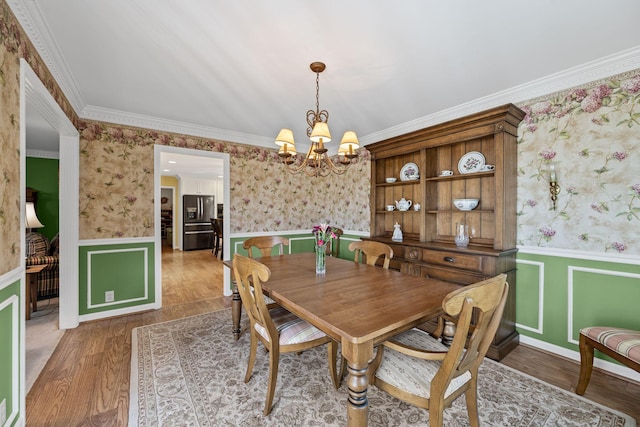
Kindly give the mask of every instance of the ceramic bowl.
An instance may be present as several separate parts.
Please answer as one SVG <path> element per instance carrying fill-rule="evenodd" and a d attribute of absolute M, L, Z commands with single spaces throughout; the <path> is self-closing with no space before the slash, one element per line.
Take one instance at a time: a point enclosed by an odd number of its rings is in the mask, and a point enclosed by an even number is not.
<path fill-rule="evenodd" d="M 453 202 L 454 206 L 460 210 L 465 211 L 469 211 L 477 207 L 479 202 L 479 199 L 453 199 Z"/>
<path fill-rule="evenodd" d="M 385 179 L 387 183 L 392 183 L 396 182 L 397 178 L 393 177 L 389 177 Z"/>

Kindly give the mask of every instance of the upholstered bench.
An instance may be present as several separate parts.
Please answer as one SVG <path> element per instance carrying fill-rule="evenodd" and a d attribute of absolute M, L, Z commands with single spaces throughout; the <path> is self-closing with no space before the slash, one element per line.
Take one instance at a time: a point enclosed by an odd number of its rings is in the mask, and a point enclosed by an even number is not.
<path fill-rule="evenodd" d="M 598 350 L 614 359 L 640 373 L 640 331 L 598 326 L 581 328 L 579 344 L 581 360 L 581 364 L 578 384 L 576 388 L 576 393 L 580 395 L 584 394 L 590 379 L 593 367 L 594 349 Z"/>

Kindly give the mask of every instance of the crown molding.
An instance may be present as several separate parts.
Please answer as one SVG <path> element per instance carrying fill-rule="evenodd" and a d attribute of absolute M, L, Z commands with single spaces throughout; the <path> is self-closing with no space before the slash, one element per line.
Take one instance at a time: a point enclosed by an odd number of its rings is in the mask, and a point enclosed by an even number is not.
<path fill-rule="evenodd" d="M 22 0 L 7 0 L 7 2 L 56 81 L 80 118 L 133 126 L 252 145 L 273 148 L 273 138 L 254 135 L 135 114 L 122 111 L 110 110 L 86 105 L 58 48 L 35 1 Z M 618 74 L 640 68 L 640 45 L 632 48 L 502 91 L 411 121 L 360 137 L 360 141 L 362 146 L 421 129 L 508 103 L 520 103 Z"/>
<path fill-rule="evenodd" d="M 92 120 L 143 128 L 163 131 L 206 138 L 252 145 L 270 148 L 276 148 L 272 138 L 238 132 L 165 119 L 121 111 L 91 106 L 86 106 L 79 115 L 80 119 Z"/>
<path fill-rule="evenodd" d="M 410 132 L 421 129 L 508 103 L 520 103 L 619 74 L 640 68 L 640 45 L 627 50 L 511 88 L 408 122 L 361 137 L 360 141 L 363 146 Z M 247 134 L 135 114 L 120 111 L 103 109 L 98 107 L 89 106 L 78 116 L 88 119 L 197 136 L 264 147 L 273 149 L 273 138 Z"/>
<path fill-rule="evenodd" d="M 441 123 L 508 103 L 521 103 L 605 78 L 631 71 L 640 68 L 640 45 L 632 48 L 535 80 L 442 111 L 361 137 L 360 141 L 363 146 Z"/>
<path fill-rule="evenodd" d="M 62 55 L 35 1 L 16 0 L 7 0 L 8 4 L 33 45 L 44 62 L 48 69 L 75 111 L 81 111 L 85 104 L 82 97 L 81 93 L 76 85 L 69 68 L 64 60 Z"/>
<path fill-rule="evenodd" d="M 31 150 L 27 149 L 25 153 L 26 157 L 38 158 L 53 159 L 59 159 L 60 157 L 59 152 L 46 151 L 42 150 Z"/>

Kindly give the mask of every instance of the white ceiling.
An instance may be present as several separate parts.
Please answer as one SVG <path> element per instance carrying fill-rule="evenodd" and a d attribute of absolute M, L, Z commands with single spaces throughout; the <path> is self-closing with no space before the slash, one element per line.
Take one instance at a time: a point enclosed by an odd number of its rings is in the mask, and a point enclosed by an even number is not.
<path fill-rule="evenodd" d="M 321 1 L 125 0 L 93 1 L 71 0 L 7 0 L 80 117 L 273 147 L 273 140 L 281 127 L 292 127 L 300 152 L 305 152 L 306 110 L 315 109 L 315 75 L 308 67 L 313 60 L 327 63 L 326 71 L 320 75 L 320 108 L 328 110 L 333 140 L 339 140 L 345 130 L 354 129 L 364 144 L 423 127 L 430 121 L 448 118 L 445 112 L 513 101 L 512 90 L 610 56 L 640 49 L 640 0 L 547 0 L 531 1 L 495 0 L 401 0 L 329 0 Z"/>

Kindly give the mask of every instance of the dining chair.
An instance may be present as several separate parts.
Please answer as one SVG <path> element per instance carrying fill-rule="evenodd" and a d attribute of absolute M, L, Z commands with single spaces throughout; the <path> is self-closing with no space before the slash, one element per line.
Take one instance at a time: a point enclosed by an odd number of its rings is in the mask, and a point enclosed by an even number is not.
<path fill-rule="evenodd" d="M 584 395 L 592 374 L 594 355 L 594 349 L 596 349 L 639 373 L 640 371 L 640 331 L 604 326 L 593 326 L 580 329 L 579 346 L 581 363 L 578 383 L 575 392 L 579 395 Z"/>
<path fill-rule="evenodd" d="M 495 277 L 459 289 L 446 296 L 442 304 L 444 312 L 456 320 L 457 325 L 452 344 L 448 347 L 426 332 L 416 328 L 410 330 L 395 337 L 379 346 L 376 356 L 370 367 L 370 382 L 391 395 L 410 404 L 429 410 L 429 426 L 438 427 L 443 425 L 444 409 L 461 395 L 465 395 L 467 409 L 471 427 L 479 426 L 477 403 L 477 390 L 478 370 L 494 337 L 503 313 L 509 289 L 505 273 Z"/>
<path fill-rule="evenodd" d="M 348 247 L 350 251 L 355 251 L 354 260 L 356 262 L 360 262 L 361 254 L 362 254 L 367 265 L 375 265 L 380 256 L 384 256 L 383 266 L 384 270 L 389 268 L 390 261 L 393 257 L 393 251 L 391 247 L 381 242 L 373 241 L 355 241 L 350 243 Z"/>
<path fill-rule="evenodd" d="M 329 244 L 326 247 L 326 254 L 330 256 L 338 257 L 339 255 L 340 242 L 340 238 L 343 234 L 343 230 L 338 228 L 332 228 L 333 233 L 337 236 L 334 238 L 329 240 Z"/>
<path fill-rule="evenodd" d="M 223 239 L 222 220 L 220 219 L 211 218 L 211 222 L 213 231 L 212 253 L 213 252 L 215 256 L 221 255 L 220 256 L 221 259 L 223 255 Z"/>
<path fill-rule="evenodd" d="M 268 256 L 272 254 L 273 249 L 277 247 L 279 255 L 284 255 L 283 246 L 289 246 L 289 239 L 281 236 L 259 236 L 257 237 L 249 238 L 243 242 L 243 247 L 248 253 L 249 258 L 254 258 L 252 247 L 256 247 L 260 252 L 260 256 Z"/>
<path fill-rule="evenodd" d="M 250 334 L 251 338 L 249 359 L 244 382 L 248 382 L 251 378 L 255 362 L 258 341 L 262 342 L 269 355 L 269 373 L 265 406 L 263 412 L 265 416 L 270 413 L 277 379 L 279 360 L 281 353 L 299 352 L 323 345 L 328 343 L 328 361 L 331 378 L 335 388 L 339 387 L 337 364 L 337 343 L 324 333 L 306 321 L 300 318 L 281 307 L 269 309 L 264 299 L 262 289 L 262 283 L 269 280 L 271 273 L 268 267 L 258 261 L 235 253 L 232 263 L 233 271 L 241 299 L 250 321 Z"/>
<path fill-rule="evenodd" d="M 243 247 L 247 252 L 249 258 L 255 258 L 253 252 L 253 247 L 257 248 L 260 252 L 260 257 L 269 256 L 273 253 L 273 248 L 277 248 L 279 256 L 284 254 L 284 246 L 289 246 L 289 239 L 281 236 L 259 236 L 257 237 L 249 238 L 243 242 Z M 268 308 L 272 308 L 278 304 L 274 300 L 267 296 L 265 298 Z"/>

